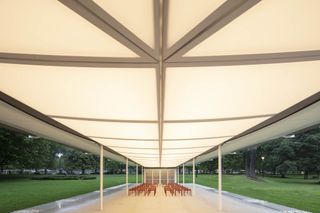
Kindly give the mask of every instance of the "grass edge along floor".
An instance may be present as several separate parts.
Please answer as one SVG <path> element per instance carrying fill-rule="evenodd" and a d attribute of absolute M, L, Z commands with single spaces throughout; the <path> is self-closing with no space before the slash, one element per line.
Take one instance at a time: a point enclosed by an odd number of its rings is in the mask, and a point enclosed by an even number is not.
<path fill-rule="evenodd" d="M 315 184 L 320 180 L 304 180 L 299 176 L 290 176 L 284 179 L 280 178 L 266 177 L 262 179 L 265 181 L 252 181 L 241 175 L 223 175 L 223 190 L 246 196 L 271 202 L 311 212 L 318 213 L 320 208 L 319 197 L 320 199 L 320 184 Z M 46 181 L 25 179 L 5 180 L 0 180 L 0 212 L 10 212 L 15 210 L 27 208 L 38 205 L 98 190 L 99 186 L 99 178 L 92 180 L 54 180 Z M 202 185 L 217 188 L 217 176 L 213 175 L 199 175 L 196 179 L 196 183 Z M 106 175 L 104 179 L 104 187 L 109 187 L 125 183 L 125 175 Z M 135 183 L 135 175 L 129 175 L 129 182 Z M 190 175 L 186 175 L 186 183 L 190 183 L 192 179 Z M 180 182 L 182 182 L 182 176 L 180 176 Z"/>

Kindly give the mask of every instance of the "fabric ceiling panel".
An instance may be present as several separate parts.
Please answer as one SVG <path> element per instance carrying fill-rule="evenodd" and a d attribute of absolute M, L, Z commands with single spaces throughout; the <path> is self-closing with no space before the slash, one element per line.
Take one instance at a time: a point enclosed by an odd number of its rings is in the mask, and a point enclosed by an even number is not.
<path fill-rule="evenodd" d="M 180 156 L 181 155 L 192 155 L 196 153 L 203 152 L 209 149 L 208 147 L 201 147 L 197 148 L 193 148 L 192 150 L 188 149 L 183 149 L 173 150 L 163 149 L 162 154 L 163 155 L 168 157 L 176 155 Z"/>
<path fill-rule="evenodd" d="M 141 154 L 137 153 L 139 154 L 135 153 L 125 153 L 124 151 L 124 154 L 128 157 L 132 159 L 147 159 L 145 160 L 152 159 L 150 160 L 155 159 L 153 160 L 160 162 L 158 161 L 159 159 L 159 153 L 157 154 L 152 155 L 148 154 L 140 153 Z M 155 166 L 157 166 L 156 164 Z M 120 154 L 120 151 L 119 152 Z"/>
<path fill-rule="evenodd" d="M 211 13 L 217 9 L 221 4 L 225 2 L 225 0 L 214 0 L 216 1 L 208 0 L 197 0 L 197 4 L 195 4 L 194 0 L 175 0 L 171 1 L 168 1 L 169 14 L 168 15 L 168 47 L 172 46 L 176 42 L 180 39 L 187 33 L 192 30 L 195 26 L 205 19 Z"/>
<path fill-rule="evenodd" d="M 199 155 L 200 154 L 210 149 L 210 147 L 206 147 L 208 148 L 194 148 L 191 150 L 180 149 L 178 150 L 163 150 L 162 153 L 162 161 L 161 163 L 171 164 L 172 162 L 170 161 L 176 161 L 180 160 L 184 162 Z"/>
<path fill-rule="evenodd" d="M 186 161 L 184 160 L 180 160 L 178 161 L 174 161 L 162 162 L 162 167 L 177 167 L 175 166 L 180 165 Z"/>
<path fill-rule="evenodd" d="M 86 121 L 77 120 L 63 119 L 56 119 L 57 121 L 89 137 L 107 137 L 111 138 L 134 139 L 157 139 L 158 135 L 158 125 L 156 124 L 127 123 L 108 122 Z"/>
<path fill-rule="evenodd" d="M 131 140 L 105 139 L 94 137 L 90 137 L 94 140 L 102 144 L 111 148 L 128 148 L 133 150 L 138 149 L 141 147 L 142 147 L 145 149 L 157 149 L 159 148 L 158 143 L 159 143 L 158 140 L 152 141 Z"/>
<path fill-rule="evenodd" d="M 194 157 L 195 157 L 201 153 L 197 153 L 199 154 L 189 155 L 182 156 L 180 157 L 181 156 L 171 157 L 163 157 L 162 161 L 160 162 L 164 163 L 168 163 L 180 161 L 184 161 L 184 162 Z"/>
<path fill-rule="evenodd" d="M 163 150 L 170 149 L 181 149 L 182 147 L 185 149 L 191 149 L 199 147 L 210 147 L 215 146 L 231 138 L 232 137 L 221 137 L 223 138 L 210 139 L 192 140 L 187 140 L 169 141 L 163 141 L 163 145 L 162 146 Z"/>
<path fill-rule="evenodd" d="M 302 0 L 269 0 L 260 2 L 252 8 L 208 38 L 185 54 L 185 56 L 207 56 L 228 55 L 247 54 L 266 53 L 316 50 L 320 50 L 320 30 L 319 26 L 320 14 L 320 0 L 314 0 L 304 1 Z"/>
<path fill-rule="evenodd" d="M 307 97 L 312 95 L 320 90 L 320 73 L 319 71 L 320 61 L 312 61 L 308 62 L 284 63 L 273 64 L 211 67 L 168 68 L 166 74 L 165 114 L 163 119 L 170 120 L 224 118 L 229 118 L 245 116 L 258 116 L 278 113 Z"/>
<path fill-rule="evenodd" d="M 159 151 L 157 150 L 152 150 L 144 149 L 134 150 L 134 151 L 124 148 L 114 148 L 115 151 L 122 153 L 126 153 L 126 155 L 138 156 L 142 157 L 143 156 L 150 156 L 148 157 L 152 156 L 159 155 Z"/>
<path fill-rule="evenodd" d="M 17 99 L 43 113 L 50 115 L 104 119 L 148 120 L 157 120 L 157 107 L 155 79 L 155 69 L 149 68 L 91 68 L 69 67 L 39 66 L 33 65 L 0 64 L 0 89 L 7 94 Z"/>
<path fill-rule="evenodd" d="M 30 54 L 63 55 L 82 56 L 117 57 L 138 57 L 136 54 L 105 33 L 71 10 L 66 7 L 58 1 L 44 0 L 39 1 L 35 0 L 22 1 L 16 0 L 2 0 L 0 6 L 0 27 L 1 25 L 0 42 L 1 52 L 21 53 Z"/>
<path fill-rule="evenodd" d="M 149 0 L 140 0 L 136 1 L 124 0 L 94 0 L 97 4 L 118 21 L 136 35 L 148 45 L 154 49 L 154 13 L 153 2 L 155 1 Z"/>
<path fill-rule="evenodd" d="M 208 122 L 181 123 L 168 123 L 164 124 L 164 139 L 172 139 L 201 138 L 210 137 L 217 136 L 215 137 L 222 136 L 236 135 L 261 122 L 268 118 L 254 118 L 252 119 L 236 120 L 230 121 Z"/>
<path fill-rule="evenodd" d="M 125 140 L 112 140 L 108 139 L 92 138 L 94 139 L 98 142 L 116 151 L 117 152 L 122 154 L 139 163 L 143 165 L 147 162 L 150 164 L 150 160 L 151 160 L 155 161 L 153 165 L 151 166 L 158 166 L 160 165 L 159 160 L 159 142 L 157 141 L 147 141 Z"/>
<path fill-rule="evenodd" d="M 19 1 L 15 0 L 1 0 L 0 5 L 0 124 L 4 124 L 99 155 L 99 144 L 105 145 L 105 154 L 116 160 L 122 161 L 128 158 L 130 162 L 136 162 L 146 167 L 174 167 L 193 159 L 204 160 L 213 156 L 217 145 L 221 145 L 223 153 L 256 145 L 275 137 L 320 123 L 318 109 L 310 106 L 320 100 L 320 36 L 319 19 L 320 1 L 284 0 L 252 1 L 234 0 L 140 0 L 136 1 L 122 0 L 62 1 L 42 0 Z M 298 114 L 307 108 L 313 111 L 299 118 Z"/>

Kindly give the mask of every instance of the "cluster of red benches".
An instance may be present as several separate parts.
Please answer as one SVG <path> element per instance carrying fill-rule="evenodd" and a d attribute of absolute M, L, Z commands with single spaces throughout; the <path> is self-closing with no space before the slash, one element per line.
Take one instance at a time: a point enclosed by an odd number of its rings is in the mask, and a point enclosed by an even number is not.
<path fill-rule="evenodd" d="M 184 195 L 188 194 L 192 195 L 191 189 L 188 188 L 182 185 L 175 183 L 170 183 L 166 185 L 164 185 L 164 191 L 167 196 L 167 192 L 170 192 L 172 196 L 175 195 L 176 195 L 177 191 L 180 195 Z"/>
<path fill-rule="evenodd" d="M 144 183 L 142 184 L 141 184 L 132 188 L 130 188 L 128 194 L 131 195 L 129 194 L 139 195 L 141 194 L 146 195 L 150 195 L 151 192 L 153 192 L 155 197 L 157 185 L 154 184 Z"/>

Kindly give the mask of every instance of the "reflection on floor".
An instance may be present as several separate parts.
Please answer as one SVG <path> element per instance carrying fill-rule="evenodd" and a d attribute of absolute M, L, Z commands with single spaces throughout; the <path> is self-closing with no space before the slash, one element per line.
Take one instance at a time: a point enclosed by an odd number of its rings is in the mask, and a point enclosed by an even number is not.
<path fill-rule="evenodd" d="M 107 213 L 111 212 L 114 213 L 167 213 L 171 212 L 178 213 L 207 213 L 218 212 L 218 197 L 216 191 L 213 189 L 198 185 L 195 186 L 195 191 L 192 192 L 193 195 L 182 196 L 178 194 L 174 197 L 169 193 L 165 195 L 163 186 L 158 186 L 156 195 L 151 194 L 147 196 L 142 195 L 138 196 L 127 196 L 125 192 L 125 185 L 121 185 L 104 190 L 104 212 Z M 23 213 L 43 213 L 41 212 L 50 213 L 96 213 L 101 212 L 99 209 L 99 191 L 90 193 L 46 204 L 16 212 Z M 304 213 L 302 211 L 279 205 L 234 194 L 226 192 L 223 192 L 222 200 L 223 206 L 222 213 L 273 213 L 277 212 L 288 213 Z M 192 185 L 185 184 L 187 187 L 192 188 Z"/>
<path fill-rule="evenodd" d="M 208 213 L 217 212 L 217 194 L 211 190 L 200 187 L 196 187 L 196 192 L 194 196 L 184 196 L 176 195 L 178 196 L 165 195 L 162 186 L 158 186 L 156 195 L 144 196 L 143 195 L 137 196 L 126 196 L 125 191 L 121 191 L 113 194 L 113 195 L 105 197 L 104 202 L 104 212 L 121 213 L 165 213 L 169 212 L 182 213 Z M 237 199 L 223 196 L 223 212 L 264 213 L 280 212 L 275 210 L 254 204 L 244 203 Z M 96 202 L 74 208 L 62 212 L 77 213 L 99 212 L 99 201 L 97 200 Z"/>

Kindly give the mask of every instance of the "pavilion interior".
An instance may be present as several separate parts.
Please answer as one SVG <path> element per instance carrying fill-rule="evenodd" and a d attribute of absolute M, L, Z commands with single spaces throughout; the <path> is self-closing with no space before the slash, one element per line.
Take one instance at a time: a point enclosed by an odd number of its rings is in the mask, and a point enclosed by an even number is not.
<path fill-rule="evenodd" d="M 103 156 L 122 162 L 128 159 L 131 165 L 138 164 L 147 168 L 174 168 L 195 159 L 196 163 L 217 157 L 217 146 L 221 147 L 222 155 L 320 124 L 320 27 L 320 1 L 316 0 L 270 0 L 266 1 L 252 0 L 173 0 L 141 0 L 137 1 L 121 0 L 82 0 L 36 1 L 1 0 L 0 5 L 0 123 L 18 129 L 99 155 L 99 145 L 104 145 Z"/>
<path fill-rule="evenodd" d="M 148 183 L 175 183 L 177 167 L 205 161 L 239 150 L 263 143 L 269 140 L 307 129 L 320 124 L 320 0 L 314 0 L 196 0 L 56 0 L 0 0 L 0 124 L 102 156 L 131 165 L 138 165 L 144 168 L 144 181 Z M 175 210 L 181 212 L 213 212 L 218 204 L 221 210 L 221 187 L 219 189 L 219 200 L 212 200 L 213 193 L 199 187 L 197 196 L 169 198 L 158 192 L 156 203 L 152 196 L 148 197 L 149 201 L 142 208 L 141 197 L 126 197 L 123 191 L 109 197 L 103 197 L 102 180 L 100 186 L 100 211 L 105 204 L 114 212 L 139 212 L 148 211 L 159 212 Z M 223 201 L 229 203 L 224 210 L 228 212 L 270 212 L 222 196 Z M 97 205 L 81 207 L 81 212 L 93 212 L 97 210 Z M 219 181 L 221 186 L 221 167 Z"/>

